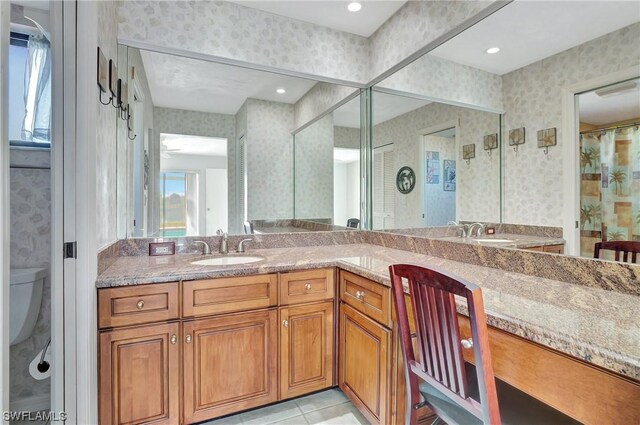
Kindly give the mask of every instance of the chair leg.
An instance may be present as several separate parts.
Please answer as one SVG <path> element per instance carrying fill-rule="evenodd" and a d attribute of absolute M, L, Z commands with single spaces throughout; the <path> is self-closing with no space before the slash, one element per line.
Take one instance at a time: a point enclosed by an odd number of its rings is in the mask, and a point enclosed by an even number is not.
<path fill-rule="evenodd" d="M 441 418 L 437 417 L 432 423 L 431 425 L 440 425 L 445 424 L 443 420 Z"/>

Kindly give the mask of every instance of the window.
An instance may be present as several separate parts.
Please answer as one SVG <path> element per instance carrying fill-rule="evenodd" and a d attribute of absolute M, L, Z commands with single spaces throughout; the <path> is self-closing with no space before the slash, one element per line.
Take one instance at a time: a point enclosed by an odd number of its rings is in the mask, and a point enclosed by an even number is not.
<path fill-rule="evenodd" d="M 9 137 L 11 146 L 49 147 L 51 138 L 51 52 L 49 42 L 43 35 L 29 35 L 11 32 L 10 36 L 9 59 Z"/>

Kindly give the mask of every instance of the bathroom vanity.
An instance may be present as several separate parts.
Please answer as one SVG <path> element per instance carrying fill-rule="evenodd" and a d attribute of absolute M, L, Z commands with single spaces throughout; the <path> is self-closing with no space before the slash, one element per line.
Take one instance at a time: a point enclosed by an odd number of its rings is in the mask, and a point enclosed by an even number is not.
<path fill-rule="evenodd" d="M 628 344 L 639 327 L 638 318 L 627 313 L 637 306 L 637 297 L 489 268 L 368 244 L 256 249 L 250 255 L 264 258 L 261 262 L 232 266 L 200 266 L 191 264 L 202 256 L 182 255 L 167 257 L 120 257 L 98 279 L 100 424 L 145 423 L 190 424 L 295 397 L 337 385 L 372 424 L 404 424 L 405 388 L 401 349 L 396 330 L 387 267 L 395 263 L 419 263 L 470 278 L 483 287 L 495 376 L 584 423 L 637 423 L 640 415 L 640 352 Z M 470 337 L 465 307 L 458 305 L 462 338 Z M 473 351 L 467 348 L 464 359 L 473 363 Z M 430 417 L 430 412 L 424 408 L 421 416 Z M 540 294 L 539 285 L 545 285 L 545 294 Z"/>

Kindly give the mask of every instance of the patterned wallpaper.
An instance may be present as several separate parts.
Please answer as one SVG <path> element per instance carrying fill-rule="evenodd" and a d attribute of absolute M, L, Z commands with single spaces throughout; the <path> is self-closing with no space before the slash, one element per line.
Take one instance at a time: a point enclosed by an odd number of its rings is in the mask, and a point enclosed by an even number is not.
<path fill-rule="evenodd" d="M 503 76 L 503 94 L 505 111 L 503 131 L 524 126 L 526 130 L 526 143 L 520 146 L 517 153 L 507 146 L 505 152 L 504 169 L 504 222 L 519 224 L 562 226 L 563 191 L 561 187 L 563 163 L 562 158 L 562 144 L 566 142 L 562 133 L 562 88 L 636 65 L 640 62 L 640 22 L 627 27 L 527 66 Z M 551 147 L 547 156 L 537 147 L 536 130 L 557 127 L 558 146 Z"/>
<path fill-rule="evenodd" d="M 239 225 L 237 221 L 236 186 L 235 182 L 236 174 L 236 117 L 232 115 L 208 113 L 204 112 L 190 111 L 156 107 L 154 111 L 154 135 L 155 141 L 159 145 L 159 133 L 167 133 L 211 137 L 227 138 L 228 182 L 229 229 L 237 229 Z"/>
<path fill-rule="evenodd" d="M 10 224 L 11 228 L 10 251 L 10 268 L 20 268 L 43 267 L 50 270 L 51 247 L 51 176 L 50 170 L 11 168 L 10 173 Z M 44 287 L 40 312 L 33 335 L 25 341 L 10 347 L 10 399 L 13 400 L 50 393 L 50 379 L 40 381 L 36 380 L 29 375 L 28 368 L 30 362 L 45 345 L 50 335 L 51 297 L 51 282 L 47 277 Z M 50 167 L 50 151 L 34 151 L 10 149 L 10 165 L 15 166 L 25 165 Z"/>
<path fill-rule="evenodd" d="M 350 95 L 359 90 L 352 87 L 319 82 L 300 99 L 294 106 L 294 125 L 293 129 L 297 129 L 315 118 L 321 115 L 341 101 Z"/>
<path fill-rule="evenodd" d="M 295 135 L 295 219 L 312 219 L 333 218 L 334 210 L 334 174 L 333 148 L 334 144 L 334 134 L 333 115 L 329 114 Z"/>
<path fill-rule="evenodd" d="M 500 217 L 500 159 L 495 150 L 490 158 L 483 150 L 483 135 L 499 132 L 499 114 L 442 104 L 432 103 L 375 126 L 373 130 L 373 147 L 393 143 L 395 151 L 395 169 L 399 170 L 401 166 L 410 166 L 416 173 L 419 180 L 411 193 L 403 195 L 396 191 L 395 196 L 395 228 L 422 227 L 421 214 L 422 209 L 421 204 L 420 149 L 421 136 L 420 130 L 459 120 L 458 132 L 456 136 L 457 148 L 456 161 L 457 181 L 456 196 L 457 216 L 459 220 L 498 222 Z M 468 166 L 462 158 L 462 145 L 476 144 L 476 156 Z"/>
<path fill-rule="evenodd" d="M 430 55 L 425 55 L 384 80 L 378 86 L 416 94 L 423 95 L 446 102 L 454 102 L 458 104 L 486 108 L 499 111 L 503 111 L 502 96 L 502 81 L 501 76 Z"/>
<path fill-rule="evenodd" d="M 98 249 L 104 247 L 117 239 L 117 210 L 116 206 L 117 170 L 117 110 L 110 105 L 101 105 L 96 93 L 97 122 L 96 141 L 96 158 L 96 241 Z M 117 35 L 118 11 L 121 1 L 104 1 L 98 3 L 98 43 L 107 58 L 117 58 Z"/>
<path fill-rule="evenodd" d="M 360 149 L 360 129 L 347 127 L 335 126 L 334 129 L 334 146 L 336 147 L 345 148 Z"/>
<path fill-rule="evenodd" d="M 493 3 L 493 1 L 461 1 L 409 1 L 374 33 L 369 40 L 371 45 L 370 76 L 372 77 L 379 75 L 427 44 L 481 11 Z"/>
<path fill-rule="evenodd" d="M 327 77 L 362 82 L 369 80 L 369 43 L 366 38 L 245 7 L 230 2 L 212 1 L 125 1 L 120 11 L 119 37 L 179 49 L 186 49 L 194 52 L 307 73 Z M 172 25 L 164 25 L 169 19 Z"/>
<path fill-rule="evenodd" d="M 293 138 L 291 134 L 294 117 L 294 105 L 252 99 L 248 99 L 246 103 L 247 128 L 246 132 L 247 148 L 247 191 L 248 219 L 270 219 L 291 218 L 293 213 Z"/>

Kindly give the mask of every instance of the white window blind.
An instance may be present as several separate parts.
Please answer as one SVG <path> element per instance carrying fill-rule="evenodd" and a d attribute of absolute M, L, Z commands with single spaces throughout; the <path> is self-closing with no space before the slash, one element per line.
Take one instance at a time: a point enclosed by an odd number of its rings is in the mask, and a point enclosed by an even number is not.
<path fill-rule="evenodd" d="M 373 186 L 373 229 L 389 229 L 395 227 L 395 156 L 393 144 L 391 144 L 374 149 Z"/>

